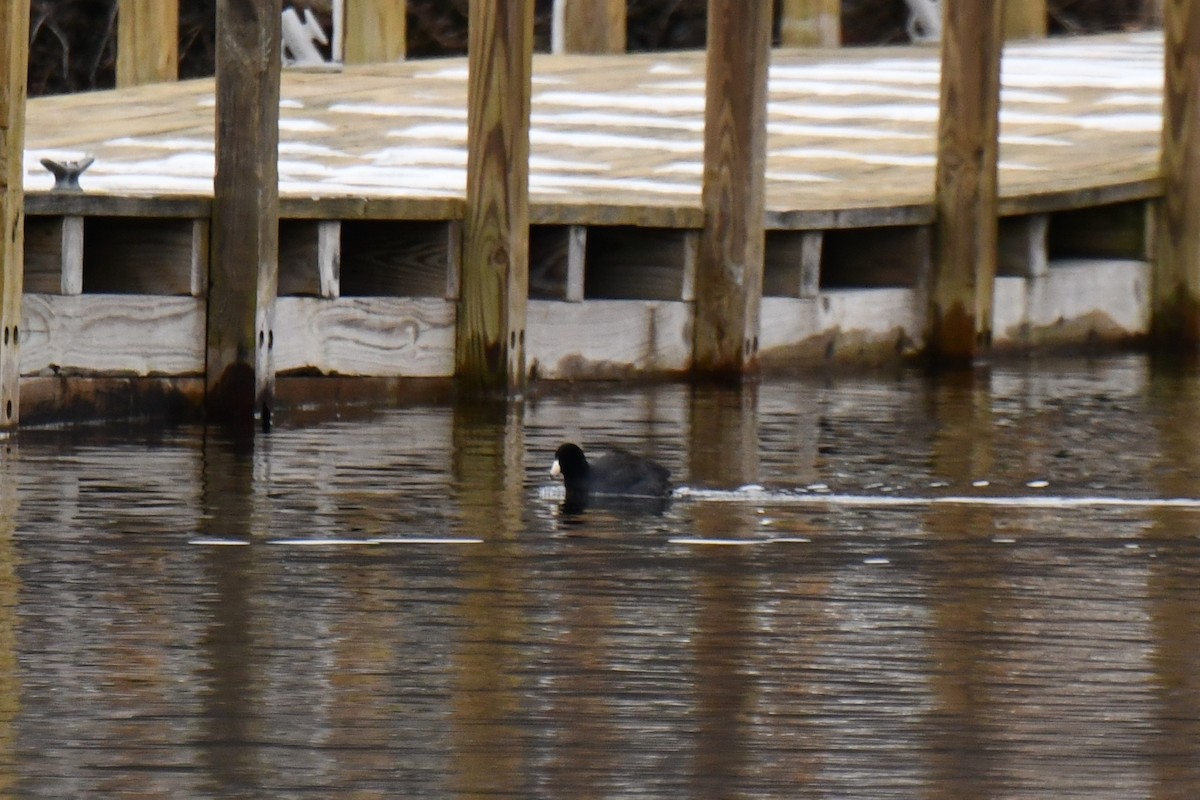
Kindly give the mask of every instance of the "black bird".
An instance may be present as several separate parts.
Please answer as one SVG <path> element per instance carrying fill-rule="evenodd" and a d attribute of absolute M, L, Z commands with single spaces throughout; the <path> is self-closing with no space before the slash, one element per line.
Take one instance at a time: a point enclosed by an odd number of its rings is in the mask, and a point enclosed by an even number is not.
<path fill-rule="evenodd" d="M 624 450 L 614 448 L 604 455 L 589 463 L 580 447 L 572 443 L 565 443 L 557 449 L 551 471 L 552 476 L 562 477 L 569 501 L 585 500 L 594 495 L 623 497 L 664 498 L 670 494 L 670 472 L 663 466 Z"/>

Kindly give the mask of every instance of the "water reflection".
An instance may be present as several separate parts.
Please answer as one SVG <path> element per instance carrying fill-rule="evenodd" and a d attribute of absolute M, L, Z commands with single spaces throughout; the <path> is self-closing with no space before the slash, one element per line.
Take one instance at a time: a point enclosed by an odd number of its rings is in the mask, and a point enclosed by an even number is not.
<path fill-rule="evenodd" d="M 278 427 L 251 451 L 193 429 L 26 430 L 0 452 L 0 793 L 17 796 L 690 797 L 1192 797 L 1200 792 L 1200 505 L 1018 505 L 1019 497 L 1200 498 L 1200 441 L 1186 423 L 1200 399 L 1200 382 L 1188 371 L 1162 371 L 1132 357 L 1092 363 L 1013 365 L 937 381 L 905 373 L 771 381 L 739 391 L 666 385 L 540 397 L 521 405 L 487 408 L 413 407 L 301 428 Z M 660 460 L 692 491 L 652 514 L 600 507 L 569 515 L 546 489 L 552 452 L 561 440 L 620 445 Z M 949 495 L 993 502 L 926 502 Z"/>

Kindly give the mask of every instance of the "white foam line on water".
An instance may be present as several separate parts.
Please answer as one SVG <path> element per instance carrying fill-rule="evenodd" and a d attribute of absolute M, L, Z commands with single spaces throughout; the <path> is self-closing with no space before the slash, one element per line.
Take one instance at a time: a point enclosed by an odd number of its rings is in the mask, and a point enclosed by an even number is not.
<path fill-rule="evenodd" d="M 484 539 L 459 537 L 396 537 L 392 538 L 366 538 L 360 539 L 338 538 L 314 538 L 310 539 L 300 538 L 278 539 L 269 540 L 265 543 L 272 545 L 293 546 L 364 546 L 387 545 L 429 545 L 452 544 L 478 544 L 483 543 Z"/>
<path fill-rule="evenodd" d="M 761 539 L 706 538 L 700 537 L 675 537 L 668 540 L 670 544 L 701 546 L 744 546 L 787 543 L 808 543 L 812 541 L 805 537 L 781 537 Z"/>
<path fill-rule="evenodd" d="M 820 506 L 897 508 L 919 506 L 955 505 L 1052 509 L 1061 508 L 1173 508 L 1200 509 L 1200 498 L 1175 497 L 1165 498 L 1133 498 L 1086 496 L 965 496 L 959 495 L 937 496 L 889 496 L 834 494 L 800 494 L 757 489 L 728 491 L 708 490 L 696 490 L 685 488 L 675 490 L 675 497 L 716 502 L 740 502 Z"/>

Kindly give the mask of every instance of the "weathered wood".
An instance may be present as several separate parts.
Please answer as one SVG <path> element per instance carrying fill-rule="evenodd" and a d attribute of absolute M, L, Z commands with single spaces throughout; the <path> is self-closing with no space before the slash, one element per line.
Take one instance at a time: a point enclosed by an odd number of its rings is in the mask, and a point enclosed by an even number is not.
<path fill-rule="evenodd" d="M 931 264 L 931 229 L 926 226 L 902 226 L 826 232 L 822 241 L 820 287 L 825 288 L 910 287 L 925 287 Z"/>
<path fill-rule="evenodd" d="M 29 13 L 28 0 L 0 0 L 0 101 L 0 256 L 0 401 L 0 430 L 17 426 L 19 419 L 19 382 L 22 330 L 23 254 L 24 246 L 23 169 Z"/>
<path fill-rule="evenodd" d="M 1045 275 L 1048 269 L 1047 235 L 1049 224 L 1048 215 L 1039 214 L 1001 219 L 998 228 L 997 276 L 1040 277 Z"/>
<path fill-rule="evenodd" d="M 688 370 L 691 354 L 690 328 L 691 320 L 690 304 L 683 302 L 617 300 L 592 300 L 582 303 L 565 303 L 558 301 L 532 300 L 528 307 L 529 335 L 527 350 L 531 376 L 550 379 L 612 379 L 632 377 L 643 374 L 682 374 Z"/>
<path fill-rule="evenodd" d="M 340 295 L 340 240 L 341 222 L 337 220 L 280 220 L 279 278 L 278 295 L 303 295 L 334 298 Z"/>
<path fill-rule="evenodd" d="M 403 60 L 407 53 L 406 40 L 406 0 L 346 0 L 344 8 L 345 19 L 344 36 L 344 60 L 346 64 L 365 64 Z"/>
<path fill-rule="evenodd" d="M 529 171 L 529 130 L 532 62 L 533 0 L 497 0 L 491 3 L 470 4 L 469 39 L 467 201 L 464 219 L 462 269 L 456 343 L 456 374 L 468 394 L 486 395 L 519 390 L 525 379 L 525 318 L 528 299 Z"/>
<path fill-rule="evenodd" d="M 930 293 L 928 352 L 941 363 L 970 361 L 990 346 L 993 288 L 997 257 L 997 172 L 1002 3 L 943 3 L 941 93 L 935 197 L 937 215 L 937 249 Z"/>
<path fill-rule="evenodd" d="M 51 374 L 158 375 L 202 375 L 204 371 L 204 301 L 191 297 L 156 297 L 151 301 L 139 295 L 79 295 L 71 296 L 28 294 L 25 298 L 26 333 L 23 338 L 21 370 L 24 375 Z"/>
<path fill-rule="evenodd" d="M 347 375 L 430 377 L 450 377 L 454 366 L 455 306 L 443 298 L 401 298 L 387 297 L 326 299 L 306 297 L 280 297 L 276 304 L 276 368 L 281 373 L 292 372 Z"/>
<path fill-rule="evenodd" d="M 838 47 L 841 43 L 841 0 L 780 0 L 780 43 L 785 46 L 816 47 Z"/>
<path fill-rule="evenodd" d="M 1061 212 L 1050 217 L 1047 238 L 1047 248 L 1051 259 L 1071 257 L 1133 259 L 1149 259 L 1148 204 L 1142 200 L 1129 203 L 1111 204 Z"/>
<path fill-rule="evenodd" d="M 1004 25 L 1004 35 L 1006 40 L 1044 38 L 1047 33 L 1047 0 L 1002 0 Z"/>
<path fill-rule="evenodd" d="M 589 230 L 583 279 L 583 297 L 599 299 L 681 300 L 684 296 L 685 275 L 689 256 L 687 232 L 667 229 L 611 227 L 597 227 Z"/>
<path fill-rule="evenodd" d="M 206 407 L 209 419 L 248 429 L 257 414 L 263 427 L 269 425 L 274 376 L 273 359 L 274 344 L 273 315 L 278 275 L 278 194 L 277 161 L 279 122 L 281 22 L 278 5 L 250 0 L 218 0 L 217 10 L 216 149 L 207 332 Z"/>
<path fill-rule="evenodd" d="M 157 82 L 174 81 L 178 78 L 179 0 L 119 0 L 117 19 L 117 50 L 116 81 L 119 88 Z"/>
<path fill-rule="evenodd" d="M 693 362 L 697 374 L 735 376 L 753 369 L 756 363 L 765 240 L 764 226 L 766 149 L 767 89 L 771 26 L 771 3 L 735 0 L 710 0 L 708 9 L 704 165 L 701 204 L 706 214 L 697 252 L 695 295 L 696 317 Z"/>
<path fill-rule="evenodd" d="M 25 292 L 69 295 L 82 293 L 83 259 L 83 241 L 84 221 L 82 217 L 27 217 L 25 222 L 24 273 L 24 288 Z"/>
<path fill-rule="evenodd" d="M 627 0 L 554 0 L 554 28 L 552 32 L 552 51 L 558 53 L 602 54 L 607 53 L 622 53 L 626 50 L 627 32 Z"/>
<path fill-rule="evenodd" d="M 824 234 L 819 231 L 768 231 L 764 263 L 763 296 L 770 296 L 804 298 L 816 297 L 818 293 Z"/>
<path fill-rule="evenodd" d="M 186 219 L 152 219 L 89 217 L 84 220 L 83 291 L 90 293 L 126 293 L 156 295 L 195 295 L 194 263 L 197 256 L 195 220 Z"/>
<path fill-rule="evenodd" d="M 446 297 L 451 262 L 450 239 L 447 222 L 416 222 L 350 221 L 342 224 L 340 295 L 348 296 Z"/>
<path fill-rule="evenodd" d="M 1157 344 L 1162 348 L 1192 350 L 1200 348 L 1200 178 L 1200 69 L 1200 3 L 1195 0 L 1166 0 L 1164 7 L 1165 77 L 1161 166 L 1164 197 L 1158 211 L 1157 253 L 1152 292 L 1152 331 Z"/>

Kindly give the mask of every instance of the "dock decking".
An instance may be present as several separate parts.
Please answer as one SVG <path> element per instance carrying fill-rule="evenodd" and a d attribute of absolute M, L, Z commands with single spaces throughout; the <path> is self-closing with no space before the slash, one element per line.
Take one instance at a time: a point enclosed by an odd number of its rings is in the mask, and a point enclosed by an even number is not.
<path fill-rule="evenodd" d="M 452 375 L 455 304 L 466 163 L 466 59 L 446 59 L 284 74 L 280 122 L 281 256 L 275 356 L 278 373 L 400 376 Z M 687 370 L 690 356 L 691 265 L 699 226 L 704 104 L 703 52 L 614 56 L 535 56 L 532 105 L 530 297 L 527 362 L 538 377 L 573 378 Z M 25 172 L 27 227 L 22 375 L 90 374 L 187 377 L 204 374 L 204 281 L 213 174 L 213 80 L 34 100 L 28 104 Z M 928 266 L 938 103 L 938 50 L 909 48 L 773 51 L 770 76 L 762 359 L 768 362 L 905 350 L 923 335 L 922 283 Z M 1161 33 L 1011 43 L 1004 50 L 1000 165 L 1001 265 L 995 325 L 997 343 L 1033 344 L 1068 328 L 1078 335 L 1136 336 L 1145 332 L 1149 218 L 1158 193 L 1163 69 Z M 96 157 L 79 194 L 56 192 L 40 158 L 83 155 Z"/>

